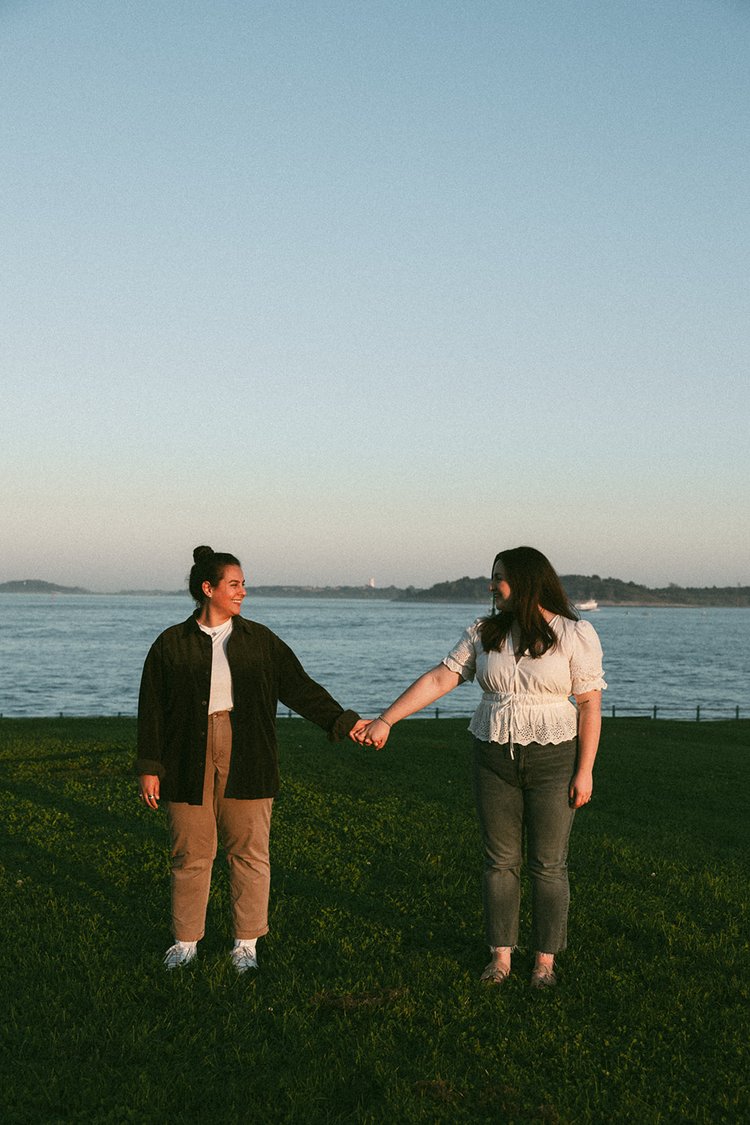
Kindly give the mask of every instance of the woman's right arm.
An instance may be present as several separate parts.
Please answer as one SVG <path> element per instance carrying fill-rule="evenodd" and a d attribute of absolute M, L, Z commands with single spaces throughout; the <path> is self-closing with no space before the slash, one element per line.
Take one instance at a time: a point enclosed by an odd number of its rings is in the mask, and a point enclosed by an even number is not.
<path fill-rule="evenodd" d="M 385 745 L 393 725 L 427 706 L 451 691 L 462 682 L 462 676 L 441 663 L 422 675 L 415 681 L 375 719 L 366 725 L 357 724 L 350 734 L 354 740 L 366 745 L 372 745 L 379 749 Z"/>
<path fill-rule="evenodd" d="M 163 773 L 162 759 L 163 737 L 163 668 L 161 656 L 161 649 L 158 639 L 150 649 L 145 662 L 140 684 L 137 729 L 137 755 L 135 767 L 139 780 L 139 795 L 148 808 L 157 809 L 160 796 L 160 780 Z"/>

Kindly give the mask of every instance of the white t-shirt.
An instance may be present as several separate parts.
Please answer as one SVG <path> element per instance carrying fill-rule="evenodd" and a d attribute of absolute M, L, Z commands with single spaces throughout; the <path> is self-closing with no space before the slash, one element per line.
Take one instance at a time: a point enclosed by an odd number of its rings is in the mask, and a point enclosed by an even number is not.
<path fill-rule="evenodd" d="M 212 714 L 219 711 L 233 710 L 233 695 L 231 674 L 226 653 L 227 643 L 232 630 L 232 621 L 230 617 L 226 623 L 212 629 L 199 623 L 199 628 L 212 638 L 212 655 L 211 680 L 208 713 Z"/>
<path fill-rule="evenodd" d="M 479 635 L 480 617 L 467 629 L 454 649 L 444 658 L 443 664 L 469 682 L 476 678 L 483 691 L 483 695 L 468 728 L 479 740 L 524 745 L 531 743 L 556 744 L 575 738 L 577 730 L 577 711 L 569 696 L 607 688 L 603 678 L 601 645 L 593 626 L 587 621 L 576 621 L 556 616 L 549 622 L 558 639 L 557 647 L 537 659 L 524 655 L 517 661 L 509 637 L 504 642 L 500 651 L 485 652 Z"/>

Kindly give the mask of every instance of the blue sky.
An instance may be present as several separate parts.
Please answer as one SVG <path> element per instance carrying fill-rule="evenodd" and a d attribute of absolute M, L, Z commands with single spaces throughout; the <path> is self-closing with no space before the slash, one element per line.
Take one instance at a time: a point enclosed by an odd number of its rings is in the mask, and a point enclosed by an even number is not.
<path fill-rule="evenodd" d="M 250 583 L 415 584 L 487 572 L 495 550 L 528 542 L 546 552 L 560 572 L 595 573 L 654 584 L 749 584 L 748 212 L 750 97 L 750 5 L 729 0 L 572 0 L 333 2 L 30 0 L 0 3 L 0 188 L 3 531 L 0 579 L 37 577 L 99 589 L 179 586 L 199 541 L 240 554 Z"/>

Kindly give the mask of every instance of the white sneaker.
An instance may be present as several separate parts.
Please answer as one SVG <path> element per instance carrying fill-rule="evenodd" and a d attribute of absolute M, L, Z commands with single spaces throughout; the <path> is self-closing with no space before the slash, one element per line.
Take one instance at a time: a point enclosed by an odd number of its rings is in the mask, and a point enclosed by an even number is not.
<path fill-rule="evenodd" d="M 197 942 L 184 942 L 178 941 L 167 950 L 164 959 L 164 964 L 169 971 L 179 967 L 187 965 L 197 957 Z"/>
<path fill-rule="evenodd" d="M 241 942 L 234 946 L 230 952 L 230 956 L 235 968 L 238 973 L 243 973 L 249 970 L 256 970 L 258 966 L 255 944 L 246 944 Z"/>

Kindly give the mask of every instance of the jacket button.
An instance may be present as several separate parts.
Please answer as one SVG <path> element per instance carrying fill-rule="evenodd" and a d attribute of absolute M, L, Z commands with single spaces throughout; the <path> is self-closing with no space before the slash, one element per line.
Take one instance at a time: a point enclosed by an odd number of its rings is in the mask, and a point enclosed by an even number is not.
<path fill-rule="evenodd" d="M 208 701 L 204 699 L 204 700 L 201 701 L 201 704 L 205 706 L 207 705 Z"/>

